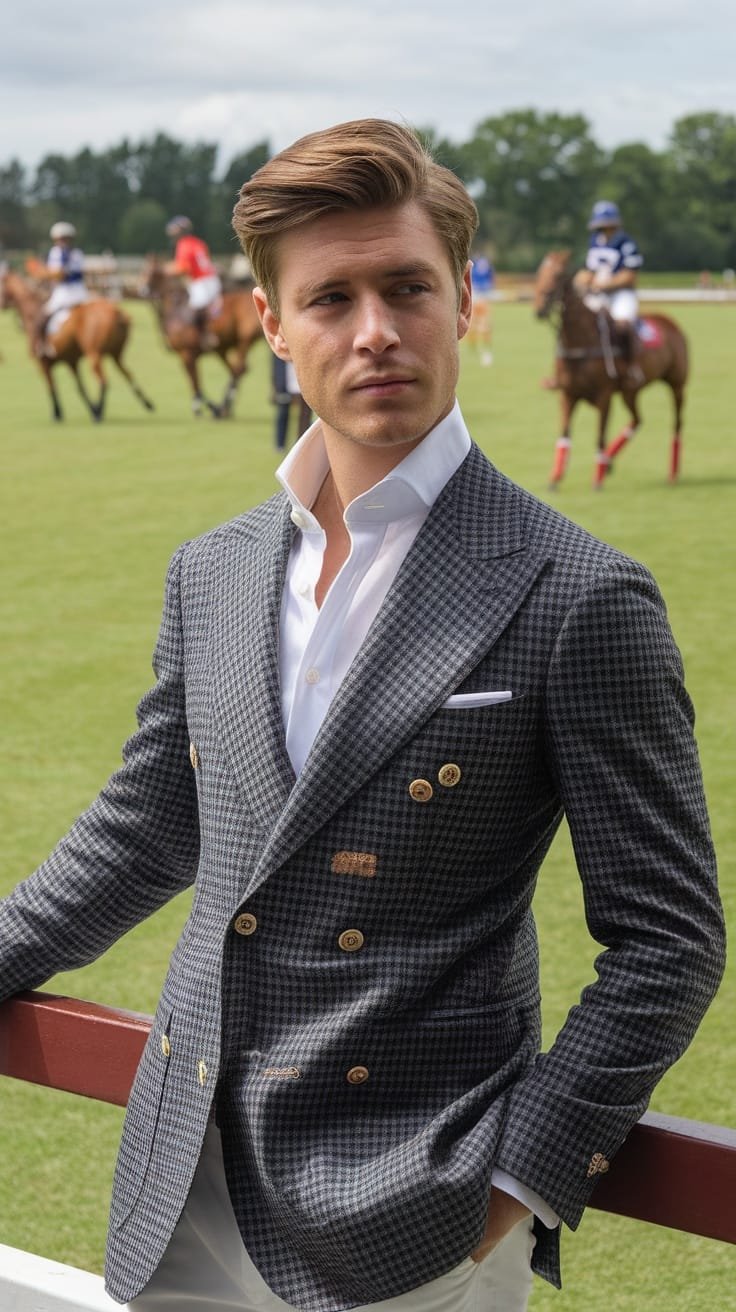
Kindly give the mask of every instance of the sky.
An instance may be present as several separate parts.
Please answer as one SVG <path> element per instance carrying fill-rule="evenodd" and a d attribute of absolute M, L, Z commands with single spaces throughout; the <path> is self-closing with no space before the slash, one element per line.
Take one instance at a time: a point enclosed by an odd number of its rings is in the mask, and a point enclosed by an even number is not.
<path fill-rule="evenodd" d="M 636 140 L 661 149 L 676 118 L 706 109 L 736 115 L 736 29 L 730 0 L 623 0 L 605 6 L 586 0 L 467 1 L 455 6 L 448 0 L 259 0 L 126 0 L 122 4 L 68 0 L 63 8 L 46 0 L 24 0 L 4 26 L 0 50 L 0 165 L 15 157 L 31 168 L 47 153 L 73 154 L 85 145 L 99 150 L 127 138 L 136 142 L 161 130 L 180 140 L 217 142 L 223 170 L 232 157 L 265 138 L 275 151 L 306 132 L 354 117 L 379 116 L 434 129 L 454 141 L 466 140 L 482 119 L 521 107 L 585 114 L 597 142 L 605 148 Z"/>

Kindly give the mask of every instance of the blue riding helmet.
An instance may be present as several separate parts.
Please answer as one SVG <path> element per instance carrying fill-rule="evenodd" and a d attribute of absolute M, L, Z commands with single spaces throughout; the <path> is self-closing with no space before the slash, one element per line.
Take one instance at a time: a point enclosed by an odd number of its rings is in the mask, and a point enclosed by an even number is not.
<path fill-rule="evenodd" d="M 588 228 L 592 230 L 621 224 L 621 215 L 618 207 L 614 202 L 607 200 L 599 200 L 593 206 L 588 224 Z"/>

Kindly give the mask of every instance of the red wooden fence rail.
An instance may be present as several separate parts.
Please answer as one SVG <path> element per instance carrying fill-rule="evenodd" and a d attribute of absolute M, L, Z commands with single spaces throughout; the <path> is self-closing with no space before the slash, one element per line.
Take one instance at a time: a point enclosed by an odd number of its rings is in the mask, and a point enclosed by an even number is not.
<path fill-rule="evenodd" d="M 633 1130 L 605 1176 L 597 1184 L 591 1204 L 595 1208 L 736 1244 L 736 1130 L 648 1112 Z M 150 1017 L 65 997 L 37 992 L 23 994 L 0 1006 L 0 1074 L 71 1092 L 124 1106 L 151 1023 Z"/>

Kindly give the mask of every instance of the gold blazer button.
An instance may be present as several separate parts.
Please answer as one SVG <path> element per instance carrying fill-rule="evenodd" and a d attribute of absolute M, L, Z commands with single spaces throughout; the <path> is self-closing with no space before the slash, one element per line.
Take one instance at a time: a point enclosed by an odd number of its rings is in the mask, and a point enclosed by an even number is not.
<path fill-rule="evenodd" d="M 338 941 L 339 947 L 346 952 L 353 952 L 358 950 L 364 945 L 364 935 L 359 929 L 349 929 L 340 934 Z"/>
<path fill-rule="evenodd" d="M 161 1040 L 161 1050 L 164 1056 L 168 1058 L 171 1051 L 171 1044 L 168 1035 L 163 1034 Z"/>
<path fill-rule="evenodd" d="M 192 742 L 190 742 L 189 755 L 191 766 L 195 769 L 199 768 L 200 761 L 199 754 L 196 745 Z"/>
<path fill-rule="evenodd" d="M 419 778 L 412 781 L 409 787 L 409 793 L 413 800 L 419 803 L 426 803 L 433 797 L 433 789 L 431 783 L 424 779 Z"/>
<path fill-rule="evenodd" d="M 352 1085 L 359 1085 L 365 1083 L 369 1077 L 369 1073 L 367 1068 L 363 1066 L 355 1066 L 348 1071 L 346 1077 L 348 1082 Z"/>
<path fill-rule="evenodd" d="M 438 782 L 444 787 L 451 788 L 457 785 L 461 778 L 461 771 L 459 766 L 454 763 L 447 763 L 441 767 L 438 773 Z"/>
<path fill-rule="evenodd" d="M 201 1086 L 204 1086 L 207 1080 L 208 1072 L 206 1063 L 200 1059 L 197 1063 L 197 1072 L 198 1080 Z"/>
<path fill-rule="evenodd" d="M 257 919 L 252 913 L 243 913 L 238 915 L 234 921 L 234 929 L 239 935 L 248 936 L 254 933 L 257 927 Z"/>

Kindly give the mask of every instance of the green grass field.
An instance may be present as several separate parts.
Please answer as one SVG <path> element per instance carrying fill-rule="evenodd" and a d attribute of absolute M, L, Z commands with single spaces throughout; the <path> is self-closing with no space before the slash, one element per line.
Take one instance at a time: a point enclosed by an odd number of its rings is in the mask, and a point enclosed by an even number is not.
<path fill-rule="evenodd" d="M 140 694 L 148 687 L 166 563 L 176 545 L 271 494 L 275 461 L 265 346 L 255 348 L 232 422 L 193 421 L 181 366 L 158 342 L 148 306 L 132 305 L 135 326 L 127 360 L 158 407 L 151 417 L 139 408 L 122 379 L 112 378 L 106 423 L 92 425 L 68 377 L 60 378 L 67 419 L 54 426 L 40 377 L 10 314 L 0 317 L 0 402 L 3 416 L 0 541 L 4 585 L 0 593 L 2 752 L 0 756 L 0 893 L 36 866 L 116 766 Z M 667 486 L 669 397 L 661 386 L 644 395 L 645 429 L 621 457 L 603 493 L 592 494 L 593 414 L 580 411 L 568 479 L 555 501 L 567 515 L 650 565 L 665 592 L 698 714 L 697 727 L 730 925 L 736 925 L 734 711 L 734 497 L 736 466 L 731 430 L 736 312 L 732 307 L 678 306 L 674 312 L 691 338 L 694 372 L 687 405 L 682 484 Z M 0 1241 L 98 1271 L 101 1267 L 109 1185 L 122 1114 L 113 1108 L 7 1080 L 0 1082 Z M 563 1237 L 563 1294 L 537 1283 L 533 1312 L 642 1312 L 721 1312 L 736 1308 L 736 1249 L 600 1214 L 590 1209 L 577 1234 Z M 496 306 L 493 368 L 483 369 L 465 346 L 460 396 L 472 434 L 501 468 L 543 498 L 557 430 L 557 400 L 537 385 L 550 366 L 553 338 L 526 305 Z M 536 907 L 541 932 L 545 1027 L 549 1040 L 590 976 L 594 950 L 583 925 L 578 882 L 566 834 L 560 835 L 543 869 Z M 653 1105 L 660 1111 L 736 1125 L 736 970 L 733 966 L 692 1048 L 658 1088 Z M 125 938 L 96 964 L 52 982 L 55 990 L 141 1011 L 151 1011 L 186 908 L 178 900 Z M 206 379 L 218 396 L 224 381 L 217 361 L 207 361 Z"/>

